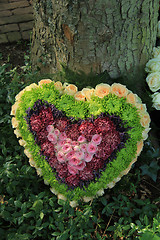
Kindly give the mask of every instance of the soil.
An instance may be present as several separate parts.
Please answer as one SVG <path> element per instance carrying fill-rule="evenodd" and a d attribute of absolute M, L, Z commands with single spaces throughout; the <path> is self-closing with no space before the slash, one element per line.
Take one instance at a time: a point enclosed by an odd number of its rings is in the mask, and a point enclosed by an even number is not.
<path fill-rule="evenodd" d="M 19 42 L 7 44 L 1 44 L 0 47 L 0 54 L 2 54 L 2 59 L 0 59 L 0 64 L 9 63 L 11 64 L 11 68 L 13 68 L 17 67 L 17 70 L 20 71 L 20 67 L 24 65 L 24 55 L 27 54 L 27 55 L 29 54 L 30 46 L 30 42 L 28 41 L 21 41 Z"/>
<path fill-rule="evenodd" d="M 29 41 L 21 41 L 21 42 L 9 44 L 1 44 L 0 47 L 0 54 L 2 54 L 2 58 L 0 58 L 0 64 L 6 63 L 10 63 L 11 64 L 11 68 L 17 67 L 17 71 L 21 72 L 20 67 L 24 65 L 24 56 L 25 54 L 29 55 L 30 48 L 30 44 Z M 160 197 L 160 169 L 158 172 L 157 180 L 155 183 L 149 176 L 145 175 L 141 178 L 137 192 L 139 199 L 144 199 L 148 198 L 152 200 L 154 200 Z M 159 148 L 160 140 L 160 111 L 153 111 L 151 114 L 152 121 L 153 121 L 156 127 L 158 127 L 158 131 L 154 133 L 155 132 L 151 133 L 153 141 L 152 143 L 155 148 Z M 137 160 L 136 167 L 138 170 L 141 165 Z M 134 174 L 135 169 L 135 168 L 130 171 Z M 155 203 L 160 206 L 160 201 L 159 201 Z M 159 158 L 155 160 L 160 164 Z M 145 164 L 144 162 L 142 165 Z M 157 139 L 156 141 L 154 140 Z"/>

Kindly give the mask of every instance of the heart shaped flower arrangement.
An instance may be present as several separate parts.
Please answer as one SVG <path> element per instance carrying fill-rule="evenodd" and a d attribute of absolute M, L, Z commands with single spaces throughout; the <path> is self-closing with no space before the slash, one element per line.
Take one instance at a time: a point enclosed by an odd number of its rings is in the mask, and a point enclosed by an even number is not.
<path fill-rule="evenodd" d="M 145 104 L 142 104 L 140 98 L 135 94 L 130 91 L 123 85 L 115 83 L 111 85 L 105 84 L 98 84 L 95 89 L 85 88 L 78 92 L 76 85 L 51 81 L 50 79 L 43 79 L 37 84 L 33 83 L 21 91 L 16 97 L 16 101 L 11 110 L 13 128 L 15 128 L 14 132 L 19 139 L 19 143 L 25 148 L 24 152 L 29 159 L 30 165 L 36 168 L 38 175 L 42 176 L 45 183 L 51 185 L 51 191 L 58 196 L 59 199 L 69 199 L 71 206 L 76 206 L 78 200 L 82 199 L 87 202 L 104 193 L 104 189 L 111 188 L 130 170 L 133 163 L 135 162 L 143 147 L 143 141 L 148 137 L 150 118 L 146 110 Z"/>

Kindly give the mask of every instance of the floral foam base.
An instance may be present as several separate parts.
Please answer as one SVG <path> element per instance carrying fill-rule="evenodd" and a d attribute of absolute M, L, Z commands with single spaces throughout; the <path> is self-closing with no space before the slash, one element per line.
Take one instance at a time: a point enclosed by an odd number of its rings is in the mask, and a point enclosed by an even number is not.
<path fill-rule="evenodd" d="M 133 163 L 135 162 L 143 147 L 143 142 L 148 136 L 150 117 L 146 111 L 146 107 L 138 97 L 121 84 L 114 84 L 110 86 L 107 84 L 98 84 L 95 89 L 84 88 L 82 91 L 78 91 L 75 85 L 60 84 L 62 83 L 48 80 L 41 80 L 38 85 L 32 84 L 20 92 L 16 97 L 16 101 L 12 108 L 11 115 L 13 115 L 12 122 L 13 127 L 20 144 L 24 146 L 24 151 L 28 158 L 30 165 L 36 168 L 38 174 L 43 177 L 45 183 L 51 185 L 51 191 L 58 196 L 59 199 L 69 199 L 71 206 L 76 206 L 78 200 L 82 199 L 87 202 L 100 195 L 103 195 L 105 189 L 113 187 L 130 169 Z"/>

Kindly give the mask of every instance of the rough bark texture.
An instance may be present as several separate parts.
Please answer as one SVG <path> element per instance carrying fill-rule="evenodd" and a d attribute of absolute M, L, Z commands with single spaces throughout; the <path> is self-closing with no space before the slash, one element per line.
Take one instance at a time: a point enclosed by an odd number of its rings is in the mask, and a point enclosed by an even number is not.
<path fill-rule="evenodd" d="M 138 82 L 138 75 L 143 73 L 145 64 L 151 56 L 152 50 L 156 42 L 159 0 L 89 0 L 33 0 L 34 5 L 35 23 L 35 27 L 33 32 L 32 55 L 33 66 L 42 63 L 41 67 L 42 71 L 47 71 L 51 73 L 55 72 L 61 68 L 61 63 L 65 63 L 69 68 L 75 71 L 81 70 L 87 73 L 91 71 L 100 73 L 106 70 L 112 78 L 116 78 L 120 76 L 125 76 Z"/>

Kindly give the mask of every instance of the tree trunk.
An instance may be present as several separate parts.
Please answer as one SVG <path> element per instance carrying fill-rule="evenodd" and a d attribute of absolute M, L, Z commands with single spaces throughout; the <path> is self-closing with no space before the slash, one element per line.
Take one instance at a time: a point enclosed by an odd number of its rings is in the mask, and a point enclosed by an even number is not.
<path fill-rule="evenodd" d="M 144 74 L 144 68 L 146 63 L 151 57 L 151 53 L 156 41 L 159 3 L 159 0 L 83 0 L 33 0 L 34 5 L 35 25 L 33 32 L 32 53 L 32 59 L 33 67 L 39 65 L 42 71 L 53 73 L 61 68 L 61 63 L 65 63 L 71 70 L 76 71 L 82 70 L 86 73 L 92 72 L 100 73 L 107 71 L 112 78 L 123 77 L 130 80 L 134 80 L 134 85 L 140 85 L 139 76 Z"/>

